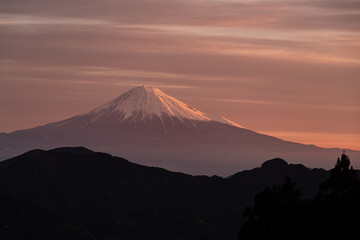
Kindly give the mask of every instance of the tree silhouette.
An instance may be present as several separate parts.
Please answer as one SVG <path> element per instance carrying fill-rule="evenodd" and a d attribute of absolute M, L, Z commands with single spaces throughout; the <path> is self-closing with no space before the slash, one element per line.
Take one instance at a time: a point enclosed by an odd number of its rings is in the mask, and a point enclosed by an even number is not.
<path fill-rule="evenodd" d="M 292 233 L 297 231 L 298 226 L 293 220 L 294 216 L 298 216 L 300 212 L 298 211 L 301 207 L 302 203 L 300 190 L 296 188 L 296 183 L 292 181 L 289 177 L 286 177 L 283 185 L 273 185 L 272 188 L 267 188 L 263 191 L 255 195 L 255 199 L 253 207 L 249 207 L 244 211 L 244 215 L 248 220 L 243 226 L 239 235 L 239 239 L 296 239 L 291 237 Z"/>
<path fill-rule="evenodd" d="M 286 178 L 285 183 L 281 186 L 274 186 L 263 191 L 255 195 L 255 199 L 253 207 L 249 207 L 244 211 L 244 215 L 247 219 L 240 231 L 239 238 L 243 240 L 250 239 L 332 239 L 336 240 L 355 239 L 359 239 L 360 236 L 357 230 L 360 222 L 360 181 L 355 170 L 351 166 L 349 157 L 344 153 L 338 158 L 335 166 L 331 171 L 330 177 L 319 186 L 319 190 L 317 196 L 312 200 L 302 200 L 300 197 L 300 192 L 290 178 Z"/>
<path fill-rule="evenodd" d="M 348 156 L 344 151 L 340 158 L 338 158 L 335 167 L 331 170 L 331 174 L 329 178 L 324 182 L 320 186 L 318 198 L 323 198 L 330 195 L 338 195 L 343 197 L 348 194 L 350 194 L 354 191 L 359 183 L 359 180 L 356 172 L 350 164 L 350 160 Z"/>
<path fill-rule="evenodd" d="M 316 217 L 321 224 L 318 225 L 318 229 L 323 229 L 325 225 L 328 229 L 322 235 L 328 234 L 328 237 L 335 239 L 358 239 L 357 228 L 360 222 L 357 219 L 360 214 L 360 182 L 356 172 L 350 164 L 350 160 L 344 151 L 340 158 L 338 158 L 335 166 L 331 171 L 330 177 L 320 185 L 318 194 L 314 200 L 312 205 L 313 205 L 317 215 Z"/>

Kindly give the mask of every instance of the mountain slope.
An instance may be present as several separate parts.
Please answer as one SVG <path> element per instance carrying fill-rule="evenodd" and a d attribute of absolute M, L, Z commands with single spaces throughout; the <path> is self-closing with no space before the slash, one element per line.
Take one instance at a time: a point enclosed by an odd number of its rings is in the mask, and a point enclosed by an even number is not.
<path fill-rule="evenodd" d="M 312 170 L 300 165 L 291 165 L 280 159 L 276 159 L 266 162 L 259 168 L 234 174 L 231 178 L 193 176 L 181 173 L 177 173 L 158 168 L 147 167 L 132 163 L 124 159 L 78 147 L 79 148 L 61 148 L 48 151 L 34 150 L 0 163 L 0 193 L 33 202 L 45 210 L 83 228 L 99 239 L 145 239 L 182 239 L 200 239 L 205 236 L 210 239 L 235 239 L 240 227 L 240 223 L 243 209 L 252 203 L 254 194 L 273 184 L 281 184 L 286 176 L 290 176 L 299 184 L 305 196 L 313 197 L 318 185 L 327 178 L 329 172 L 319 169 Z"/>
<path fill-rule="evenodd" d="M 109 124 L 113 126 L 120 125 L 123 123 L 131 122 L 132 124 L 139 123 L 148 123 L 154 120 L 160 120 L 163 127 L 163 131 L 166 132 L 166 127 L 165 122 L 170 119 L 174 123 L 179 121 L 189 127 L 196 125 L 197 121 L 205 122 L 216 121 L 240 127 L 239 126 L 223 117 L 212 117 L 160 91 L 159 89 L 146 86 L 142 86 L 134 88 L 111 101 L 89 112 L 64 121 L 59 122 L 55 126 L 59 127 L 74 124 L 85 123 L 79 128 L 85 128 L 90 124 Z"/>
<path fill-rule="evenodd" d="M 7 134 L 0 134 L 0 159 L 5 159 L 35 148 L 48 149 L 65 146 L 85 146 L 98 151 L 108 152 L 148 166 L 157 166 L 176 171 L 180 171 L 192 174 L 215 174 L 225 176 L 231 174 L 235 169 L 239 170 L 257 166 L 265 159 L 280 157 L 284 158 L 293 163 L 302 163 L 312 167 L 332 167 L 332 157 L 342 152 L 338 149 L 326 149 L 286 141 L 273 137 L 257 133 L 239 126 L 221 117 L 212 117 L 162 92 L 158 89 L 142 86 L 133 89 L 113 100 L 89 112 L 61 121 L 30 129 L 18 131 Z M 355 165 L 360 164 L 360 152 L 354 151 L 347 151 Z"/>

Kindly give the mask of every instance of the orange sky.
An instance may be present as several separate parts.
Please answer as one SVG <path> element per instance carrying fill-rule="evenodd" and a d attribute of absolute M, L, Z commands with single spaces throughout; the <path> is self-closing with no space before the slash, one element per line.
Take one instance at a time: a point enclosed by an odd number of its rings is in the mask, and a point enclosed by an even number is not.
<path fill-rule="evenodd" d="M 322 146 L 360 149 L 360 2 L 356 0 L 289 0 L 267 1 L 245 0 L 105 0 L 101 1 L 89 0 L 31 0 L 19 0 L 15 1 L 5 0 L 0 2 L 0 132 L 9 132 L 63 119 L 87 111 L 112 99 L 132 87 L 144 84 L 155 87 L 212 115 L 221 115 L 250 129 L 280 137 L 284 139 Z"/>

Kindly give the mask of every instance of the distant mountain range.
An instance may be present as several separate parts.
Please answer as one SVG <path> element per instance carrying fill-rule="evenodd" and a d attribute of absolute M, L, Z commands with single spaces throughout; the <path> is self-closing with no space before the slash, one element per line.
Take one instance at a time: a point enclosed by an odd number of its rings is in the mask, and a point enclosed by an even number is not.
<path fill-rule="evenodd" d="M 320 167 L 329 168 L 333 166 L 333 158 L 341 153 L 341 149 L 328 149 L 286 141 L 270 136 L 260 134 L 245 128 L 223 117 L 212 117 L 164 93 L 158 89 L 145 86 L 141 86 L 128 91 L 117 98 L 89 112 L 61 121 L 29 129 L 16 131 L 11 133 L 0 133 L 0 160 L 6 159 L 35 148 L 48 149 L 66 146 L 84 146 L 96 150 L 110 153 L 144 165 L 162 167 L 175 171 L 185 172 L 191 174 L 201 174 L 226 176 L 238 170 L 251 168 L 260 165 L 263 160 L 278 157 L 286 159 L 292 163 L 301 163 L 311 167 Z M 360 152 L 347 150 L 355 166 L 360 166 Z"/>
<path fill-rule="evenodd" d="M 254 194 L 273 184 L 282 184 L 286 175 L 296 181 L 305 197 L 313 197 L 317 191 L 318 185 L 329 176 L 329 172 L 322 169 L 310 169 L 300 164 L 294 165 L 277 158 L 265 162 L 258 168 L 237 173 L 225 178 L 220 177 L 196 176 L 168 171 L 164 169 L 139 165 L 105 153 L 94 152 L 82 147 L 60 148 L 47 151 L 41 150 L 33 150 L 0 163 L 0 200 L 6 203 L 0 206 L 0 213 L 9 212 L 7 205 L 19 210 L 17 201 L 26 209 L 17 216 L 24 222 L 12 220 L 0 215 L 0 223 L 8 229 L 19 229 L 26 233 L 26 221 L 33 221 L 27 213 L 35 214 L 45 227 L 44 219 L 52 219 L 50 229 L 47 233 L 47 239 L 61 229 L 77 239 L 215 239 L 235 239 L 241 225 L 243 209 L 252 203 Z M 328 160 L 335 164 L 336 155 Z M 32 208 L 28 205 L 34 204 L 40 208 Z M 59 220 L 53 220 L 55 215 Z"/>

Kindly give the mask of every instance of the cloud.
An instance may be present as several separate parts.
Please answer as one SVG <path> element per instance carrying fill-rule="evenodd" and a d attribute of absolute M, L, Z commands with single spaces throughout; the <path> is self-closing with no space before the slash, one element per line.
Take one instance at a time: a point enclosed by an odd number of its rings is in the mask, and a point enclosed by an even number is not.
<path fill-rule="evenodd" d="M 159 0 L 112 0 L 98 1 L 92 0 L 88 1 L 78 0 L 73 1 L 65 0 L 54 0 L 50 2 L 43 0 L 33 0 L 30 5 L 26 0 L 10 1 L 2 1 L 2 13 L 48 17 L 44 19 L 44 23 L 55 23 L 50 18 L 58 19 L 65 18 L 76 23 L 88 21 L 107 21 L 125 24 L 158 24 L 173 25 L 234 27 L 266 29 L 270 28 L 291 30 L 295 27 L 304 30 L 317 30 L 322 29 L 347 31 L 359 30 L 360 7 L 358 1 L 341 0 L 311 0 L 281 1 L 277 0 L 271 1 L 221 1 Z"/>
<path fill-rule="evenodd" d="M 102 1 L 88 0 L 16 0 L 3 0 L 0 4 L 0 99 L 0 111 L 7 112 L 6 125 L 0 117 L 0 126 L 11 126 L 16 129 L 11 118 L 16 118 L 15 109 L 29 111 L 25 119 L 32 114 L 40 115 L 45 110 L 51 113 L 51 120 L 77 114 L 107 101 L 134 86 L 145 84 L 159 87 L 206 112 L 216 115 L 225 115 L 231 120 L 254 129 L 269 129 L 273 131 L 328 131 L 359 132 L 360 77 L 360 1 L 342 0 L 273 0 L 265 1 L 207 0 L 106 0 Z M 24 103 L 30 103 L 24 110 Z M 60 106 L 72 106 L 65 109 Z M 53 108 L 59 112 L 50 112 Z"/>

